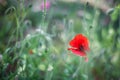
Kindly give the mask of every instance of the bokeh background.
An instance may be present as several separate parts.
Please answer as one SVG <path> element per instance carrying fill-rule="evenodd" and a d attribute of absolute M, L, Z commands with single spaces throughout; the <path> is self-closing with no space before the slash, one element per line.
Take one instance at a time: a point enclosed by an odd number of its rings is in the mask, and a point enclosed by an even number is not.
<path fill-rule="evenodd" d="M 120 80 L 120 0 L 0 0 L 0 80 Z M 83 57 L 75 55 L 71 52 L 67 50 L 69 46 L 69 42 L 77 33 L 82 33 L 89 39 L 90 45 L 90 52 L 87 52 L 88 62 L 85 62 Z"/>

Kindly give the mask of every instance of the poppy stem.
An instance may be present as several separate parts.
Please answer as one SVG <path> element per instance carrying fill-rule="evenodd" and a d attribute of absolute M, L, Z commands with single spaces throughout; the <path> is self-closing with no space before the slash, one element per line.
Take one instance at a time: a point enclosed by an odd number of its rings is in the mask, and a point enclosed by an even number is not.
<path fill-rule="evenodd" d="M 73 78 L 76 76 L 81 67 L 80 68 L 81 62 L 81 60 L 82 58 L 79 59 L 80 62 L 77 69 L 76 70 L 73 74 L 72 77 Z"/>

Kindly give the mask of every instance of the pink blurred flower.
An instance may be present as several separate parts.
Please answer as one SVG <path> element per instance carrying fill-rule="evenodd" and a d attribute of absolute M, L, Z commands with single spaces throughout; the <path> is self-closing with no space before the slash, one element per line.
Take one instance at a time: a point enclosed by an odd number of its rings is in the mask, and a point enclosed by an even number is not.
<path fill-rule="evenodd" d="M 49 10 L 50 9 L 51 3 L 47 0 L 46 1 L 46 3 L 43 2 L 45 1 L 42 2 L 40 7 L 43 12 L 46 7 L 46 10 Z M 45 3 L 45 7 L 44 5 Z"/>

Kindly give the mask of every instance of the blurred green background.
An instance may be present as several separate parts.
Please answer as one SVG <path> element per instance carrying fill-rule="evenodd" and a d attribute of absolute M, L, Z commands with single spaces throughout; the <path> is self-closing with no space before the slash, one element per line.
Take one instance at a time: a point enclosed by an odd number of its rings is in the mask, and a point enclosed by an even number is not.
<path fill-rule="evenodd" d="M 0 0 L 0 80 L 120 80 L 120 0 Z M 84 58 L 75 55 L 71 52 L 67 50 L 69 46 L 69 42 L 77 33 L 81 33 L 88 37 L 90 44 L 90 52 L 87 53 L 88 57 L 88 62 L 84 62 Z"/>

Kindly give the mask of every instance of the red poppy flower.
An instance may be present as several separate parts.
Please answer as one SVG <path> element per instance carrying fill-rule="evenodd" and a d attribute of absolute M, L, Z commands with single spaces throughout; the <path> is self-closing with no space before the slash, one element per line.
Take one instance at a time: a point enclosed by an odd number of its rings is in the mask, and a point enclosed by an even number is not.
<path fill-rule="evenodd" d="M 87 38 L 86 36 L 85 38 L 85 36 L 81 34 L 77 34 L 69 43 L 69 45 L 72 47 L 67 49 L 70 50 L 75 54 L 81 56 L 85 58 L 85 61 L 89 60 L 88 59 L 86 53 L 86 51 L 89 51 L 89 42 Z"/>

